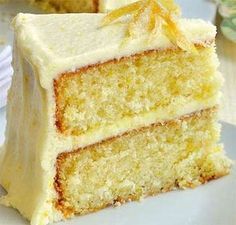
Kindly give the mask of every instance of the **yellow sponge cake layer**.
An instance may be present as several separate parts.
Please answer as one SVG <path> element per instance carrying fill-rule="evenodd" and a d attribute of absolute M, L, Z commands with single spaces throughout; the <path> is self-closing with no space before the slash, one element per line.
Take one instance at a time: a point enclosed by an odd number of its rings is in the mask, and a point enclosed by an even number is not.
<path fill-rule="evenodd" d="M 219 124 L 215 123 L 216 117 L 215 108 L 211 108 L 174 120 L 156 124 L 138 130 L 134 130 L 121 136 L 115 137 L 93 145 L 82 148 L 70 153 L 63 153 L 58 156 L 57 161 L 57 174 L 55 178 L 55 187 L 58 193 L 59 199 L 57 200 L 56 207 L 63 212 L 65 216 L 70 216 L 75 213 L 78 214 L 83 214 L 97 210 L 116 203 L 139 199 L 146 196 L 168 191 L 178 188 L 194 187 L 214 178 L 217 178 L 229 173 L 230 161 L 225 157 L 221 145 L 216 144 L 219 138 Z"/>
<path fill-rule="evenodd" d="M 117 60 L 112 60 L 101 64 L 91 65 L 73 72 L 61 75 L 54 83 L 57 108 L 56 119 L 59 130 L 65 134 L 80 135 L 100 128 L 122 123 L 131 124 L 133 129 L 134 124 L 140 123 L 145 124 L 145 118 L 148 113 L 152 115 L 152 122 L 178 117 L 180 115 L 216 105 L 217 103 L 220 86 L 219 74 L 216 72 L 217 66 L 215 55 L 214 43 L 206 47 L 198 46 L 198 54 L 194 54 L 177 49 L 157 51 L 157 50 L 150 51 Z M 135 122 L 138 115 L 139 119 L 137 123 Z"/>

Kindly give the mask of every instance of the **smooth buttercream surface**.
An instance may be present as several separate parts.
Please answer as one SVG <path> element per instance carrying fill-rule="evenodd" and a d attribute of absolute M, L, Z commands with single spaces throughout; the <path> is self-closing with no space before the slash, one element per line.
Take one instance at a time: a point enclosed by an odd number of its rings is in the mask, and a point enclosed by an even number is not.
<path fill-rule="evenodd" d="M 72 71 L 85 66 L 102 62 L 112 59 L 132 55 L 144 51 L 152 49 L 162 49 L 175 47 L 164 34 L 157 33 L 157 35 L 148 40 L 148 34 L 141 32 L 137 37 L 122 44 L 126 32 L 127 24 L 117 23 L 105 27 L 101 27 L 101 21 L 105 14 L 68 14 L 56 15 L 58 14 L 44 15 L 19 14 L 15 19 L 13 24 L 17 38 L 21 44 L 21 49 L 25 57 L 38 68 L 40 75 L 40 79 L 41 83 L 44 88 L 49 88 L 53 79 L 61 73 L 68 71 Z M 207 40 L 214 40 L 216 29 L 211 23 L 207 23 L 201 20 L 189 20 L 183 19 L 178 22 L 183 32 L 192 42 L 202 44 Z"/>

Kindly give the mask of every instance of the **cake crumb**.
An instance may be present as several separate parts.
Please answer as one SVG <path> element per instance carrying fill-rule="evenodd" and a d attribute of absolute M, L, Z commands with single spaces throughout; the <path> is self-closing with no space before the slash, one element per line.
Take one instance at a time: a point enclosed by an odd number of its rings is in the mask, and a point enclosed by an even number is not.
<path fill-rule="evenodd" d="M 118 201 L 114 203 L 114 207 L 120 207 L 122 204 Z"/>

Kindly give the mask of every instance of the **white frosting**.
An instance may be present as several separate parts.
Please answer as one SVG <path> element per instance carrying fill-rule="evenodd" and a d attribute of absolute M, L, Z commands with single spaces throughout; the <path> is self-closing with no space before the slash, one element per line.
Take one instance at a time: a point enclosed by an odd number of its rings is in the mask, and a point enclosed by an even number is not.
<path fill-rule="evenodd" d="M 130 55 L 147 50 L 174 47 L 164 35 L 160 34 L 148 42 L 146 37 L 141 35 L 139 38 L 134 39 L 121 47 L 121 44 L 124 39 L 125 29 L 128 25 L 117 24 L 101 28 L 100 25 L 104 14 L 81 14 L 43 15 L 19 14 L 14 21 L 14 26 L 17 38 L 21 44 L 21 48 L 23 53 L 30 63 L 36 66 L 39 71 L 41 83 L 43 87 L 49 89 L 52 79 L 59 75 L 59 74 L 68 70 L 74 70 L 84 66 L 101 62 L 111 59 Z M 185 34 L 192 42 L 201 43 L 207 40 L 213 40 L 217 31 L 214 26 L 201 20 L 181 20 L 180 24 Z"/>
<path fill-rule="evenodd" d="M 57 197 L 54 188 L 55 164 L 57 155 L 62 152 L 68 151 L 94 143 L 110 136 L 116 135 L 129 129 L 147 125 L 156 121 L 175 117 L 217 104 L 218 96 L 204 103 L 193 102 L 184 106 L 173 114 L 166 112 L 151 112 L 145 115 L 140 115 L 129 120 L 118 121 L 111 126 L 93 131 L 83 136 L 73 137 L 66 137 L 57 133 L 54 120 L 55 108 L 53 85 L 53 79 L 63 72 L 77 69 L 81 67 L 115 58 L 131 55 L 146 50 L 174 47 L 163 34 L 158 36 L 150 42 L 146 41 L 145 36 L 131 41 L 121 48 L 120 44 L 124 38 L 125 25 L 115 25 L 102 28 L 98 27 L 104 14 L 82 14 L 48 15 L 19 14 L 14 21 L 15 37 L 16 41 L 14 53 L 14 64 L 15 72 L 9 96 L 9 103 L 7 109 L 7 128 L 3 154 L 0 159 L 0 182 L 9 192 L 3 202 L 17 208 L 26 217 L 31 220 L 31 225 L 43 225 L 62 218 L 61 214 L 55 210 L 52 202 Z M 202 43 L 207 40 L 213 40 L 215 36 L 215 26 L 200 20 L 181 20 L 181 25 L 189 39 L 196 43 Z"/>

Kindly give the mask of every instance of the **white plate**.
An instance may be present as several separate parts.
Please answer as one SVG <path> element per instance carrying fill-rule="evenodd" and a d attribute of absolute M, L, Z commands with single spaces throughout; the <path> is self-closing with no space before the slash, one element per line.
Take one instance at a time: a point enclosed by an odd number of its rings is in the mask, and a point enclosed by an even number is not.
<path fill-rule="evenodd" d="M 236 225 L 236 167 L 234 167 L 230 175 L 214 181 L 212 181 L 195 189 L 191 189 L 183 191 L 175 191 L 158 195 L 160 196 L 146 198 L 141 202 L 135 202 L 129 203 L 117 208 L 108 208 L 85 216 L 79 217 L 63 222 L 58 223 L 58 225 L 142 225 Z M 229 124 L 223 123 L 222 141 L 225 145 L 227 153 L 231 159 L 236 159 L 236 127 Z M 30 225 L 27 221 L 23 219 L 17 211 L 13 209 L 0 206 L 0 225 Z M 5 123 L 5 111 L 0 109 L 0 144 L 3 140 L 4 135 L 3 135 Z M 0 194 L 1 196 L 4 192 L 0 187 Z"/>

